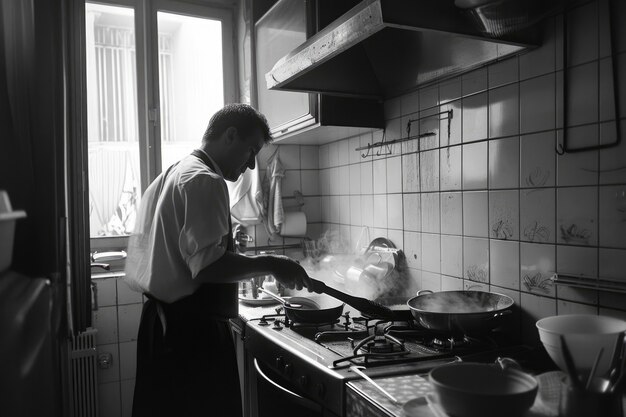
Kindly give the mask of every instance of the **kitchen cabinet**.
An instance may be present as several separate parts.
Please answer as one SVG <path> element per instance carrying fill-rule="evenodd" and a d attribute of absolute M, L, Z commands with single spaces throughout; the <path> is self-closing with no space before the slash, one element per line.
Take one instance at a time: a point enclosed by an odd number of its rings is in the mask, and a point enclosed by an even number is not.
<path fill-rule="evenodd" d="M 268 90 L 266 84 L 266 75 L 273 67 L 279 59 L 304 42 L 320 28 L 351 7 L 356 2 L 347 0 L 335 2 L 320 2 L 309 0 L 281 0 L 272 5 L 255 23 L 255 56 L 256 106 L 267 117 L 273 137 L 282 144 L 292 143 L 303 144 L 320 144 L 385 127 L 383 103 L 375 99 L 360 99 L 303 92 Z M 258 5 L 257 12 L 263 7 Z"/>
<path fill-rule="evenodd" d="M 242 408 L 244 417 L 250 415 L 249 407 L 247 406 L 249 394 L 245 386 L 247 378 L 247 374 L 246 370 L 247 368 L 244 344 L 244 337 L 245 323 L 241 318 L 231 319 L 231 330 L 236 352 L 237 362 L 240 384 L 240 388 L 242 399 Z"/>

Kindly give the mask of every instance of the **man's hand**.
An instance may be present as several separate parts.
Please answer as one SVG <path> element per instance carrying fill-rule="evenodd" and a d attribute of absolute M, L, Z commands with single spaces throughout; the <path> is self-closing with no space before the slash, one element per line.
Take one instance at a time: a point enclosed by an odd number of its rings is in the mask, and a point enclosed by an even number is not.
<path fill-rule="evenodd" d="M 264 255 L 264 260 L 268 265 L 272 275 L 284 286 L 287 288 L 301 290 L 305 287 L 310 287 L 310 279 L 304 268 L 301 267 L 299 263 L 283 255 Z"/>

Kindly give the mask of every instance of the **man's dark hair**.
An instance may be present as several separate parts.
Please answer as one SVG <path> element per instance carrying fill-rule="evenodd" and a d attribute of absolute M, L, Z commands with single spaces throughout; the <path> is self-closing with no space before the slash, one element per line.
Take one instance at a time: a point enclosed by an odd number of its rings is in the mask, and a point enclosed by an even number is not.
<path fill-rule="evenodd" d="M 265 143 L 269 143 L 272 139 L 268 123 L 264 115 L 251 106 L 246 104 L 237 103 L 235 104 L 228 104 L 214 114 L 211 118 L 208 126 L 202 138 L 203 143 L 206 143 L 217 138 L 226 130 L 230 127 L 235 127 L 242 138 L 253 134 L 256 129 L 260 130 L 263 136 Z"/>

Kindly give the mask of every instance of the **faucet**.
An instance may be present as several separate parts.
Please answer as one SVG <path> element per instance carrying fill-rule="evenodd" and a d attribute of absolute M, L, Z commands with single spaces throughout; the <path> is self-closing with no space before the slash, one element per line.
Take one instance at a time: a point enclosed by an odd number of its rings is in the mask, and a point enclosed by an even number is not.
<path fill-rule="evenodd" d="M 101 268 L 108 271 L 109 269 L 110 271 L 110 265 L 106 263 L 91 262 L 90 265 L 91 268 Z"/>
<path fill-rule="evenodd" d="M 234 241 L 236 249 L 240 252 L 245 252 L 246 250 L 247 243 L 255 241 L 252 237 L 246 233 L 245 227 L 239 224 L 235 226 L 234 232 Z"/>

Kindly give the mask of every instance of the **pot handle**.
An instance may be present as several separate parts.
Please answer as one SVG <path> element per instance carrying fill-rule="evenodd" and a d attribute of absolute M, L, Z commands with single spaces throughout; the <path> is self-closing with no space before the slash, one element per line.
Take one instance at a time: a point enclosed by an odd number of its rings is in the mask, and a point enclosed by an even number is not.
<path fill-rule="evenodd" d="M 510 369 L 516 369 L 522 372 L 522 368 L 520 364 L 515 360 L 511 358 L 505 357 L 498 357 L 495 362 L 495 364 L 499 366 L 502 370 L 506 371 Z"/>
<path fill-rule="evenodd" d="M 426 294 L 433 294 L 434 292 L 430 290 L 426 289 L 422 290 L 418 290 L 417 292 L 417 296 L 423 295 Z"/>

